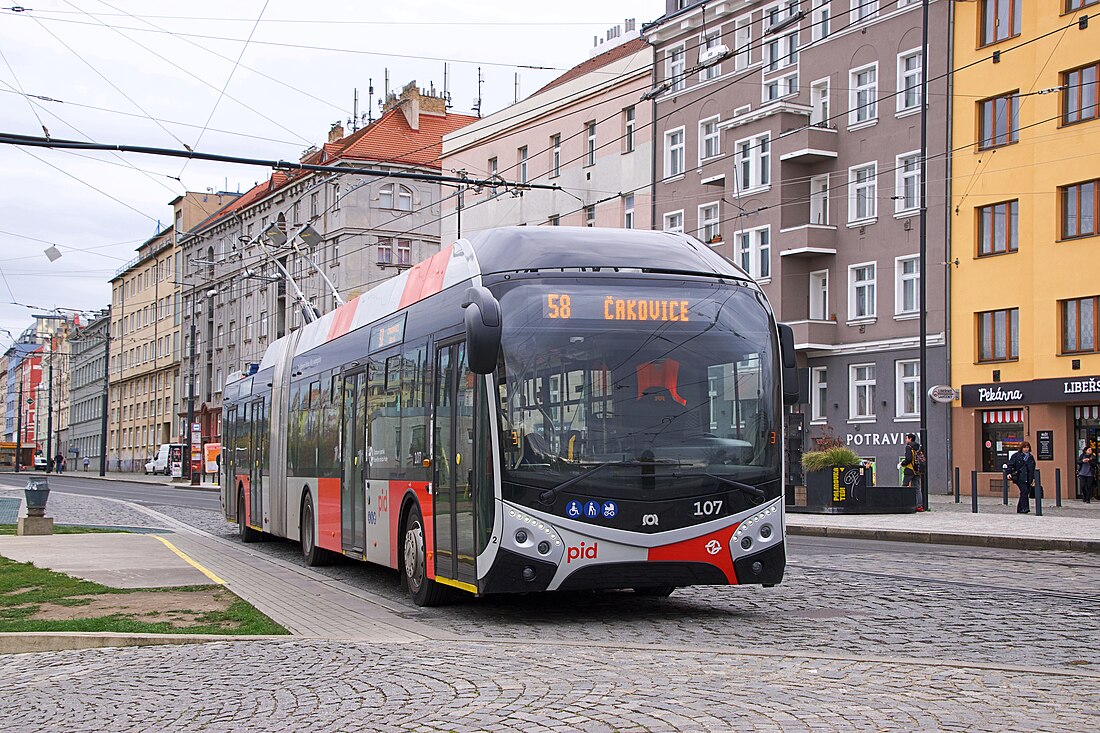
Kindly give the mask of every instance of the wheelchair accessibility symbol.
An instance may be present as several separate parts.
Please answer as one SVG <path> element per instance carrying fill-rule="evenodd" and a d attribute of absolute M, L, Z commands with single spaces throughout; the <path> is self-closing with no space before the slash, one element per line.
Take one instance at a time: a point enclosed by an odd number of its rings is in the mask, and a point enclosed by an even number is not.
<path fill-rule="evenodd" d="M 580 518 L 582 514 L 582 506 L 580 502 L 576 500 L 571 500 L 566 507 L 566 515 L 571 518 Z"/>

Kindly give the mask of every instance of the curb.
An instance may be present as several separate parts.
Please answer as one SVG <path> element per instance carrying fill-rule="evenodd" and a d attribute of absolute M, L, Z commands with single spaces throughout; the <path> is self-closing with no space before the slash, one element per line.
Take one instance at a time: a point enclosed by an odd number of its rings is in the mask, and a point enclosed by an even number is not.
<path fill-rule="evenodd" d="M 0 654 L 18 654 L 106 648 L 115 648 L 160 645 L 181 645 L 222 641 L 285 640 L 293 637 L 289 635 L 272 636 L 268 635 L 208 635 L 186 634 L 131 634 L 106 632 L 0 632 Z"/>
<path fill-rule="evenodd" d="M 954 545 L 1023 550 L 1055 550 L 1094 553 L 1100 553 L 1100 541 L 1051 538 L 1047 539 L 1024 537 L 988 535 L 972 535 L 927 531 L 869 529 L 859 528 L 810 526 L 799 526 L 788 524 L 786 528 L 787 535 L 817 537 Z"/>

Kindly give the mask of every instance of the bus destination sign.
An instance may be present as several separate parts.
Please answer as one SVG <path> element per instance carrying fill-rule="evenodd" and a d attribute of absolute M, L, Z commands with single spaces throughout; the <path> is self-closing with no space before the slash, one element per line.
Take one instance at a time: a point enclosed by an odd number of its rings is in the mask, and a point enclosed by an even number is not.
<path fill-rule="evenodd" d="M 405 314 L 403 313 L 398 317 L 382 323 L 372 328 L 370 342 L 370 350 L 373 352 L 403 342 L 405 325 Z"/>
<path fill-rule="evenodd" d="M 546 293 L 544 297 L 543 317 L 549 319 L 569 320 L 573 319 L 619 321 L 649 321 L 686 322 L 691 320 L 692 308 L 690 300 L 665 298 L 659 299 L 625 298 L 608 295 L 604 297 L 596 296 L 588 297 L 563 293 Z"/>

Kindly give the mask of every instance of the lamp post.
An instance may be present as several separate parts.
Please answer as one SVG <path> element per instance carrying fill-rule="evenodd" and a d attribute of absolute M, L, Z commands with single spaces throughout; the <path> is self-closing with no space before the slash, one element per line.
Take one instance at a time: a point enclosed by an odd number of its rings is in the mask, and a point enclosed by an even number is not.
<path fill-rule="evenodd" d="M 47 397 L 47 447 L 46 451 L 47 465 L 53 460 L 53 423 L 52 400 L 53 372 L 53 340 L 51 335 L 50 344 L 48 374 Z"/>
<path fill-rule="evenodd" d="M 18 473 L 21 471 L 20 465 L 21 461 L 22 439 L 22 420 L 24 407 L 23 386 L 22 361 L 20 365 L 19 384 L 17 410 L 16 442 L 15 461 L 15 472 Z"/>

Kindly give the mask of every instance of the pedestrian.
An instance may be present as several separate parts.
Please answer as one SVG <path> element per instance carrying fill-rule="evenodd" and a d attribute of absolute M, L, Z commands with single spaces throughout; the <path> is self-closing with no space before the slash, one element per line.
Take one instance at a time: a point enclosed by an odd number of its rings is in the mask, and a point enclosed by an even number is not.
<path fill-rule="evenodd" d="M 1091 498 L 1096 475 L 1097 459 L 1091 446 L 1086 446 L 1080 455 L 1077 460 L 1078 470 L 1078 480 L 1079 492 L 1084 503 L 1091 503 Z"/>
<path fill-rule="evenodd" d="M 90 460 L 88 456 L 83 457 L 83 468 L 85 472 L 87 471 L 90 463 Z"/>
<path fill-rule="evenodd" d="M 59 453 L 55 458 L 54 464 L 57 472 L 59 474 L 63 473 L 64 465 L 64 456 Z"/>
<path fill-rule="evenodd" d="M 903 472 L 903 486 L 916 488 L 916 510 L 920 512 L 925 511 L 923 494 L 921 488 L 923 477 L 919 464 L 924 462 L 918 459 L 924 457 L 920 444 L 915 434 L 909 432 L 906 437 L 905 455 L 902 462 Z"/>
<path fill-rule="evenodd" d="M 1030 443 L 1026 440 L 1021 443 L 1019 450 L 1014 453 L 1008 463 L 1008 474 L 1019 489 L 1020 495 L 1017 505 L 1017 513 L 1030 513 L 1029 504 L 1030 494 L 1034 486 L 1036 463 L 1031 451 Z"/>

